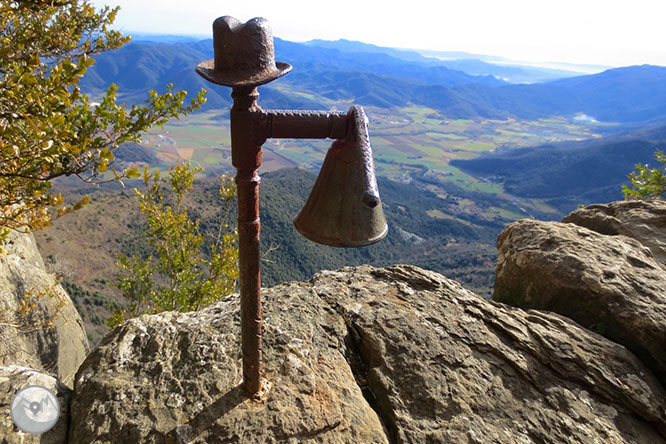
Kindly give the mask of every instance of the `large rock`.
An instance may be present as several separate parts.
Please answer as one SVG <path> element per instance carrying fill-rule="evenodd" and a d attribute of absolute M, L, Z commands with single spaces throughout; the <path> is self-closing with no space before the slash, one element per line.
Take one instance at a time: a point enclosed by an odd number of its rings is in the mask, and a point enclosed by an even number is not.
<path fill-rule="evenodd" d="M 52 374 L 68 386 L 72 387 L 74 374 L 89 352 L 89 346 L 81 318 L 68 295 L 50 274 L 46 272 L 42 258 L 37 249 L 32 235 L 11 232 L 4 244 L 0 245 L 4 252 L 0 252 L 0 321 L 3 325 L 0 329 L 0 365 L 21 365 Z M 35 306 L 22 314 L 21 307 L 28 307 L 34 304 Z M 49 322 L 53 322 L 53 326 L 49 327 Z"/>
<path fill-rule="evenodd" d="M 624 235 L 635 239 L 650 249 L 657 260 L 666 265 L 666 201 L 661 200 L 645 201 L 620 201 L 607 204 L 595 204 L 577 210 L 564 218 L 563 222 L 571 223 L 588 228 L 599 233 L 609 235 Z"/>
<path fill-rule="evenodd" d="M 71 390 L 55 378 L 25 367 L 11 365 L 6 367 L 0 365 L 0 444 L 61 444 L 67 442 L 69 415 L 69 403 L 71 396 Z M 12 421 L 10 406 L 13 397 L 19 390 L 30 385 L 38 385 L 48 388 L 57 396 L 60 406 L 60 416 L 53 428 L 41 435 L 25 433 L 18 428 Z"/>
<path fill-rule="evenodd" d="M 212 443 L 233 442 L 262 443 L 311 441 L 325 443 L 388 443 L 377 415 L 365 401 L 345 357 L 347 332 L 344 320 L 304 284 L 290 283 L 265 292 L 264 355 L 265 371 L 273 385 L 267 402 L 257 402 L 247 397 L 241 384 L 238 296 L 233 296 L 199 312 L 183 314 L 172 312 L 136 318 L 112 331 L 82 365 L 76 377 L 70 443 L 104 443 L 127 442 L 156 443 Z"/>
<path fill-rule="evenodd" d="M 666 394 L 651 372 L 626 349 L 559 316 L 487 302 L 442 276 L 410 266 L 397 266 L 381 269 L 366 266 L 316 274 L 310 283 L 288 283 L 264 291 L 264 359 L 266 375 L 273 385 L 265 401 L 252 401 L 241 390 L 238 296 L 232 296 L 194 314 L 166 313 L 134 319 L 112 331 L 85 361 L 76 376 L 70 435 L 71 444 L 124 442 L 165 443 L 283 442 L 352 443 L 515 443 L 546 442 L 587 443 L 666 443 Z"/>
<path fill-rule="evenodd" d="M 525 308 L 537 308 L 556 312 L 574 320 L 584 327 L 592 328 L 632 351 L 666 383 L 666 272 L 648 249 L 635 240 L 621 235 L 605 235 L 571 224 L 522 220 L 508 226 L 498 237 L 498 257 L 493 300 Z"/>

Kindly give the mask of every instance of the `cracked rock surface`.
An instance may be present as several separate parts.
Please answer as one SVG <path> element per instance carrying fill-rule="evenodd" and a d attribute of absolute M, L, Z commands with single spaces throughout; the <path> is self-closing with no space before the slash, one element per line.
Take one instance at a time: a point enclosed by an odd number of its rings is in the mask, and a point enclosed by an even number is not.
<path fill-rule="evenodd" d="M 578 209 L 564 218 L 563 222 L 575 224 L 606 235 L 623 235 L 637 240 L 644 246 L 650 249 L 655 258 L 666 266 L 666 200 L 653 200 L 649 201 L 631 200 L 614 202 L 606 204 L 597 204 Z"/>
<path fill-rule="evenodd" d="M 109 334 L 83 364 L 76 376 L 70 443 L 110 443 L 125 442 L 158 443 L 293 443 L 306 441 L 324 443 L 388 443 L 376 412 L 365 401 L 344 355 L 347 330 L 342 318 L 312 292 L 310 284 L 289 283 L 264 291 L 263 358 L 265 374 L 272 384 L 268 400 L 260 402 L 247 398 L 241 384 L 239 297 L 234 295 L 201 311 L 186 314 L 171 312 L 133 319 Z"/>
<path fill-rule="evenodd" d="M 318 274 L 314 279 L 313 290 L 341 313 L 357 333 L 360 353 L 368 367 L 365 378 L 374 398 L 373 404 L 386 424 L 391 443 L 666 443 L 666 401 L 663 390 L 652 374 L 626 349 L 580 327 L 571 321 L 558 315 L 524 310 L 487 302 L 441 275 L 409 266 L 396 266 L 383 269 L 359 268 Z"/>
<path fill-rule="evenodd" d="M 71 388 L 76 371 L 89 352 L 89 345 L 81 318 L 72 301 L 64 290 L 46 270 L 44 263 L 35 243 L 33 235 L 11 231 L 8 237 L 0 246 L 6 253 L 0 253 L 0 365 L 19 365 L 29 367 L 44 373 L 49 373 Z M 23 304 L 29 306 L 34 303 L 35 307 L 27 312 L 25 316 L 20 316 L 19 311 Z M 44 327 L 43 323 L 53 321 L 53 328 Z M 33 298 L 26 298 L 26 294 L 31 294 Z"/>
<path fill-rule="evenodd" d="M 268 398 L 260 402 L 246 398 L 241 387 L 238 296 L 234 295 L 197 313 L 165 313 L 137 318 L 112 331 L 77 371 L 71 407 L 71 444 L 131 442 L 154 443 L 449 443 L 666 443 L 666 393 L 652 374 L 630 351 L 558 315 L 520 309 L 485 301 L 441 275 L 411 266 L 395 266 L 382 269 L 363 266 L 319 273 L 308 283 L 291 282 L 263 291 L 264 331 L 263 344 L 265 375 L 273 384 Z"/>
<path fill-rule="evenodd" d="M 632 351 L 653 371 L 666 387 L 666 268 L 654 256 L 651 250 L 635 239 L 622 235 L 607 235 L 569 223 L 543 222 L 522 219 L 506 227 L 498 237 L 498 257 L 493 300 L 521 307 L 552 311 L 568 317 L 587 328 L 591 328 Z"/>

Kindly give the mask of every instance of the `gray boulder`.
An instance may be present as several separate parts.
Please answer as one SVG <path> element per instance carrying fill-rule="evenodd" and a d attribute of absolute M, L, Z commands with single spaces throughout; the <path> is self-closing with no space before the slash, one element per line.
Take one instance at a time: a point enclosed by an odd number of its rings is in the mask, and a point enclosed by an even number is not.
<path fill-rule="evenodd" d="M 638 356 L 662 381 L 666 381 L 666 272 L 650 251 L 636 240 L 620 235 L 608 236 L 571 224 L 522 220 L 508 225 L 498 238 L 498 257 L 493 300 L 524 308 L 534 308 L 552 311 L 568 317 L 585 327 L 594 329 L 614 341 L 624 345 Z"/>
<path fill-rule="evenodd" d="M 135 318 L 112 331 L 82 365 L 76 377 L 70 443 L 104 443 L 127 442 L 156 443 L 209 443 L 234 442 L 263 443 L 308 441 L 326 443 L 387 443 L 379 417 L 365 401 L 346 359 L 346 327 L 342 318 L 311 292 L 307 284 L 291 283 L 264 292 L 265 314 L 263 350 L 265 371 L 273 386 L 267 402 L 258 402 L 248 398 L 241 385 L 242 378 L 240 357 L 239 300 L 237 294 L 199 312 L 184 314 L 173 312 Z"/>
<path fill-rule="evenodd" d="M 89 347 L 82 321 L 70 298 L 64 290 L 46 270 L 41 255 L 37 249 L 32 235 L 11 232 L 7 240 L 0 247 L 5 251 L 0 254 L 0 354 L 0 365 L 20 365 L 51 374 L 67 385 L 72 387 L 74 374 L 89 352 Z M 23 304 L 35 306 L 22 315 L 21 311 Z M 47 324 L 53 322 L 52 328 Z"/>
<path fill-rule="evenodd" d="M 69 403 L 71 396 L 71 390 L 55 378 L 25 367 L 11 365 L 9 366 L 0 366 L 0 444 L 61 444 L 67 442 L 69 415 Z M 57 396 L 60 406 L 60 416 L 53 428 L 41 435 L 23 432 L 13 423 L 10 408 L 12 399 L 19 390 L 30 385 L 38 385 L 48 388 Z"/>
<path fill-rule="evenodd" d="M 623 235 L 635 239 L 650 249 L 657 260 L 666 265 L 666 201 L 661 200 L 645 201 L 620 201 L 607 204 L 595 204 L 576 210 L 562 220 L 563 222 L 576 224 L 605 235 Z"/>
<path fill-rule="evenodd" d="M 628 350 L 558 315 L 520 309 L 487 302 L 443 276 L 411 266 L 397 266 L 381 269 L 366 266 L 319 273 L 308 283 L 291 282 L 264 291 L 264 372 L 273 387 L 264 401 L 251 401 L 241 389 L 238 295 L 234 295 L 196 313 L 165 313 L 133 319 L 112 331 L 82 365 L 77 374 L 71 408 L 71 444 L 130 442 L 154 443 L 297 442 L 328 443 L 519 443 L 542 442 L 583 443 L 666 443 L 666 393 L 650 371 Z"/>

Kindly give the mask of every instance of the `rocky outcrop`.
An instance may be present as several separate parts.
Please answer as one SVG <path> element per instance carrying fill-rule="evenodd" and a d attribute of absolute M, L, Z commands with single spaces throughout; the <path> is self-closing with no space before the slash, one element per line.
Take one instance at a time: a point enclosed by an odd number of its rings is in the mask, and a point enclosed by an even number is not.
<path fill-rule="evenodd" d="M 32 235 L 12 232 L 1 247 L 4 251 L 0 255 L 0 365 L 21 365 L 54 375 L 65 384 L 71 386 L 75 372 L 90 350 L 81 319 L 69 296 L 46 270 Z"/>
<path fill-rule="evenodd" d="M 608 204 L 598 204 L 579 209 L 564 218 L 563 222 L 572 223 L 606 235 L 623 235 L 637 240 L 644 246 L 650 249 L 655 258 L 666 266 L 666 201 L 661 200 L 643 201 L 632 200 L 615 202 Z"/>
<path fill-rule="evenodd" d="M 67 442 L 69 415 L 69 403 L 72 391 L 66 386 L 53 377 L 25 367 L 11 365 L 5 367 L 0 365 L 0 444 L 61 444 Z M 60 415 L 55 425 L 47 432 L 41 435 L 25 433 L 15 426 L 12 420 L 10 408 L 12 399 L 19 389 L 32 385 L 38 385 L 48 388 L 57 396 L 60 406 Z"/>
<path fill-rule="evenodd" d="M 162 443 L 284 442 L 351 443 L 525 443 L 532 442 L 605 443 L 666 443 L 666 393 L 650 371 L 627 349 L 560 316 L 487 302 L 442 276 L 410 266 L 397 266 L 381 269 L 366 266 L 319 273 L 308 283 L 288 283 L 264 291 L 264 370 L 273 387 L 265 400 L 253 402 L 241 390 L 238 297 L 234 295 L 197 313 L 166 313 L 133 319 L 111 332 L 78 370 L 72 402 L 71 444 L 125 442 Z"/>
<path fill-rule="evenodd" d="M 268 290 L 263 294 L 265 313 L 263 349 L 265 370 L 273 386 L 266 402 L 257 402 L 247 397 L 241 385 L 239 298 L 234 296 L 198 312 L 184 314 L 172 312 L 132 319 L 109 334 L 81 366 L 75 381 L 75 395 L 72 406 L 73 418 L 70 443 L 140 442 L 145 443 L 207 443 L 236 442 L 259 443 L 308 441 L 327 443 L 388 443 L 377 415 L 365 401 L 346 359 L 347 328 L 342 317 L 312 292 L 309 284 L 291 283 Z"/>
<path fill-rule="evenodd" d="M 498 257 L 493 300 L 525 308 L 535 308 L 556 312 L 572 319 L 581 325 L 590 328 L 623 345 L 635 354 L 666 383 L 666 274 L 660 262 L 656 260 L 650 250 L 634 239 L 621 235 L 605 235 L 572 224 L 523 220 L 510 225 L 498 236 Z"/>

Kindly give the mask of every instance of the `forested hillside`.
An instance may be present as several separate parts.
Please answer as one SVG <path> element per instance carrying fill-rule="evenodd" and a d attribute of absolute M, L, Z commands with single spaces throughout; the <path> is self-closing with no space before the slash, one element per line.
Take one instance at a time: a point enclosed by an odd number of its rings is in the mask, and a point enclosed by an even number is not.
<path fill-rule="evenodd" d="M 335 269 L 348 265 L 370 264 L 381 266 L 398 263 L 414 264 L 443 273 L 482 295 L 490 297 L 495 257 L 495 236 L 510 219 L 497 218 L 491 221 L 457 212 L 458 198 L 445 199 L 412 184 L 403 184 L 379 178 L 379 187 L 389 227 L 389 234 L 383 241 L 369 247 L 345 249 L 324 246 L 312 242 L 301 236 L 293 227 L 292 220 L 304 204 L 315 180 L 314 174 L 296 168 L 262 174 L 261 193 L 262 286 L 271 286 L 289 280 L 307 280 L 321 269 Z M 86 324 L 94 343 L 106 329 L 103 323 L 110 311 L 106 308 L 121 302 L 117 299 L 118 291 L 111 286 L 116 273 L 115 256 L 119 253 L 146 257 L 152 253 L 145 239 L 145 219 L 139 214 L 137 201 L 131 190 L 113 186 L 102 189 L 86 189 L 73 181 L 59 184 L 66 197 L 92 192 L 92 203 L 78 212 L 64 216 L 47 229 L 36 233 L 37 242 L 49 269 L 63 276 L 64 284 L 73 297 Z M 191 216 L 201 221 L 201 229 L 212 240 L 219 225 L 220 215 L 218 181 L 211 176 L 197 181 L 188 205 Z M 236 218 L 235 205 L 228 219 L 232 226 Z"/>
<path fill-rule="evenodd" d="M 260 88 L 262 103 L 273 108 L 328 108 L 333 100 L 352 101 L 356 104 L 389 108 L 411 104 L 428 106 L 454 118 L 515 118 L 533 119 L 559 115 L 587 114 L 598 120 L 620 122 L 647 122 L 666 118 L 666 68 L 648 65 L 614 69 L 597 74 L 580 76 L 527 85 L 509 84 L 491 75 L 473 75 L 447 67 L 447 62 L 415 56 L 398 58 L 399 52 L 374 50 L 362 45 L 342 45 L 343 51 L 335 47 L 297 43 L 275 39 L 276 59 L 293 64 L 294 70 L 278 82 Z M 201 61 L 213 57 L 212 39 L 195 42 L 165 43 L 143 42 L 132 43 L 119 50 L 99 55 L 95 64 L 80 84 L 83 89 L 92 93 L 99 92 L 115 81 L 124 93 L 124 99 L 133 102 L 143 101 L 147 88 L 161 88 L 168 82 L 191 92 L 204 88 L 208 89 L 208 109 L 230 106 L 229 89 L 210 85 L 194 73 L 193 67 Z"/>
<path fill-rule="evenodd" d="M 666 68 L 650 66 L 631 67 L 530 85 L 510 84 L 491 75 L 474 75 L 453 69 L 440 60 L 358 44 L 295 43 L 275 39 L 276 59 L 293 64 L 295 70 L 277 82 L 259 87 L 261 107 L 279 109 L 347 109 L 351 103 L 366 106 L 371 119 L 370 130 L 380 190 L 389 227 L 388 237 L 376 245 L 357 249 L 338 249 L 315 244 L 298 235 L 291 221 L 306 201 L 325 153 L 324 144 L 307 141 L 269 141 L 264 148 L 260 205 L 262 224 L 262 285 L 267 286 L 290 280 L 306 280 L 319 270 L 367 263 L 378 266 L 405 262 L 443 273 L 485 297 L 491 293 L 496 254 L 496 236 L 506 224 L 519 218 L 559 219 L 580 204 L 621 198 L 620 187 L 636 162 L 647 162 L 665 140 L 666 127 L 654 125 L 649 130 L 600 139 L 598 135 L 666 118 Z M 101 54 L 80 86 L 95 97 L 112 83 L 119 84 L 124 103 L 143 102 L 148 89 L 160 89 L 169 82 L 192 93 L 206 87 L 208 100 L 202 113 L 148 133 L 141 145 L 127 144 L 115 151 L 119 166 L 163 167 L 184 159 L 202 167 L 207 177 L 198 180 L 188 206 L 190 214 L 201 221 L 201 229 L 212 237 L 219 224 L 218 188 L 214 175 L 230 169 L 229 124 L 230 89 L 208 84 L 193 71 L 198 62 L 212 57 L 212 40 L 165 43 L 137 42 L 111 53 Z M 150 256 L 144 233 L 145 224 L 131 190 L 113 186 L 89 190 L 79 182 L 65 181 L 58 184 L 66 198 L 91 193 L 92 204 L 55 222 L 49 229 L 36 235 L 49 268 L 63 275 L 63 282 L 80 309 L 93 343 L 101 337 L 109 309 L 120 302 L 113 287 L 115 254 Z M 558 141 L 583 138 L 588 141 L 557 143 Z M 233 227 L 236 215 L 234 209 L 228 219 Z"/>
<path fill-rule="evenodd" d="M 564 212 L 579 204 L 599 203 L 623 199 L 621 184 L 628 183 L 627 175 L 637 163 L 654 164 L 654 152 L 664 149 L 666 142 L 666 126 L 658 125 L 653 127 L 598 139 L 545 145 L 507 150 L 467 160 L 453 160 L 451 164 L 465 171 L 501 184 L 508 193 L 519 197 L 545 199 L 548 203 Z"/>

